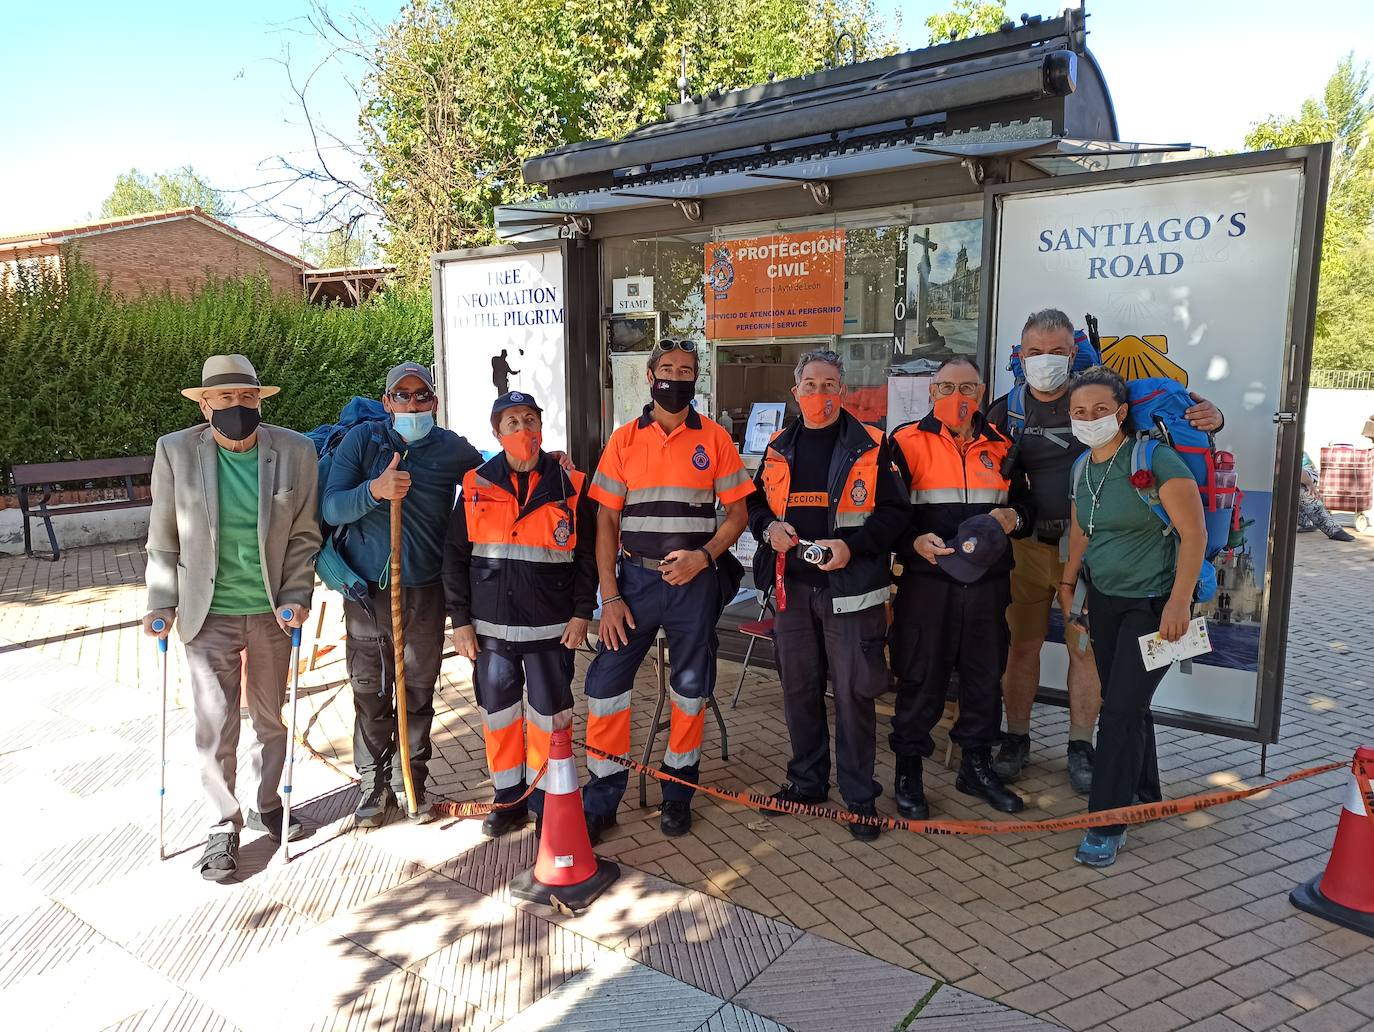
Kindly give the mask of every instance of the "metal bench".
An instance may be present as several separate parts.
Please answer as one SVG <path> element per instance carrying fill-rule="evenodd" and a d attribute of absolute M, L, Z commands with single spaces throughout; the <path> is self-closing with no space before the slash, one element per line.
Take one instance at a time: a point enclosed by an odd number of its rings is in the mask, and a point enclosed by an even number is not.
<path fill-rule="evenodd" d="M 151 498 L 135 498 L 133 477 L 151 475 L 154 457 L 139 457 L 14 465 L 12 475 L 17 490 L 23 522 L 25 555 L 55 562 L 60 556 L 60 551 L 52 521 L 53 516 L 139 507 L 151 504 Z M 84 485 L 90 481 L 123 479 L 125 497 L 67 504 L 48 505 L 56 485 Z M 52 549 L 49 554 L 35 553 L 32 547 L 30 521 L 41 517 Z M 33 494 L 39 495 L 34 509 Z"/>

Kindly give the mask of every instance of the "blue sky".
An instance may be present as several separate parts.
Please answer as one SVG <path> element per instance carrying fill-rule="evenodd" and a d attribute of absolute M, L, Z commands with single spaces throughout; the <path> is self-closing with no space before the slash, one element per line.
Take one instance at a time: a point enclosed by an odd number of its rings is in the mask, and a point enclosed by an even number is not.
<path fill-rule="evenodd" d="M 262 182 L 261 162 L 277 153 L 302 154 L 310 144 L 279 61 L 289 45 L 300 68 L 308 68 L 322 53 L 297 30 L 310 5 L 304 0 L 240 0 L 232 5 L 166 0 L 54 0 L 6 5 L 0 51 L 10 99 L 0 123 L 0 234 L 69 223 L 95 213 L 118 173 L 132 166 L 155 171 L 190 163 L 219 188 L 233 190 Z M 1122 139 L 1152 142 L 1186 141 L 1216 148 L 1238 147 L 1248 126 L 1271 112 L 1294 112 L 1303 98 L 1319 91 L 1341 55 L 1354 48 L 1358 59 L 1374 59 L 1374 0 L 1326 0 L 1306 6 L 1269 0 L 1089 0 L 1089 44 L 1101 63 L 1115 102 Z M 355 122 L 356 102 L 336 77 L 324 76 L 316 87 L 320 107 L 333 129 L 347 133 Z M 925 45 L 924 17 L 944 2 L 878 3 L 887 18 L 902 10 L 899 40 L 908 47 Z M 330 9 L 386 22 L 401 8 L 398 0 L 342 0 Z M 239 219 L 242 228 L 294 248 L 295 234 L 267 220 Z M 1051 14 L 1061 0 L 1039 6 L 1023 0 L 1011 11 Z"/>

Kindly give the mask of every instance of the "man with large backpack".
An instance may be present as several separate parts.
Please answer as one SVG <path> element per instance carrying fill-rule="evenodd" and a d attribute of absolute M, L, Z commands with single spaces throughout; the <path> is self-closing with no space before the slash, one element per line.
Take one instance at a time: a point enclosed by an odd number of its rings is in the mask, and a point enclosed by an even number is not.
<path fill-rule="evenodd" d="M 1095 349 L 1076 340 L 1072 320 L 1061 310 L 1047 309 L 1030 314 L 1022 331 L 1019 356 L 1025 382 L 991 404 L 987 420 L 1009 434 L 1015 443 L 1009 461 L 1026 476 L 1034 502 L 1035 525 L 1030 536 L 1012 542 L 1015 564 L 1011 577 L 1011 602 L 1006 613 L 1011 639 L 1003 686 L 1007 731 L 992 768 L 1004 780 L 1016 780 L 1030 757 L 1030 714 L 1040 678 L 1040 657 L 1064 564 L 1070 509 L 1070 488 L 1073 463 L 1085 448 L 1071 433 L 1067 390 L 1071 372 L 1099 362 Z M 1101 703 L 1101 689 L 1087 637 L 1072 626 L 1066 628 L 1070 729 L 1067 760 L 1071 785 L 1084 795 L 1091 789 L 1094 732 Z M 1194 393 L 1185 417 L 1196 430 L 1215 433 L 1224 423 L 1218 408 Z"/>

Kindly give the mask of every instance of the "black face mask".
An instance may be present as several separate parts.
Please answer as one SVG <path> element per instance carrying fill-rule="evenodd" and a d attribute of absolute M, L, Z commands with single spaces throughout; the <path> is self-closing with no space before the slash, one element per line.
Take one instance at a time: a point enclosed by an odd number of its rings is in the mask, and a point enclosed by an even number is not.
<path fill-rule="evenodd" d="M 234 441 L 243 441 L 255 432 L 261 421 L 259 408 L 244 406 L 237 406 L 212 411 L 210 421 L 213 428 L 227 439 Z"/>
<path fill-rule="evenodd" d="M 695 394 L 695 382 L 683 380 L 665 380 L 656 378 L 651 385 L 651 398 L 660 407 L 669 413 L 677 414 L 689 406 Z"/>

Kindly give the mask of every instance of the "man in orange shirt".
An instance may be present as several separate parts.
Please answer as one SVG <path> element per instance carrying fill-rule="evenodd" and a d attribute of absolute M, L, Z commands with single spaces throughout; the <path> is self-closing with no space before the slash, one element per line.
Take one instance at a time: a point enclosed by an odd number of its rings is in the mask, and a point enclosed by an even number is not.
<path fill-rule="evenodd" d="M 599 650 L 585 677 L 588 706 L 587 742 L 616 756 L 629 753 L 631 688 L 640 665 L 662 627 L 672 658 L 670 685 L 671 728 L 662 770 L 688 782 L 697 782 L 706 706 L 715 684 L 721 592 L 716 563 L 742 533 L 747 517 L 744 500 L 754 488 L 726 431 L 690 408 L 699 371 L 695 341 L 661 340 L 650 355 L 647 372 L 652 400 L 640 417 L 618 428 L 608 443 L 588 493 L 599 505 L 596 548 L 602 606 Z M 616 762 L 589 756 L 589 781 L 583 796 L 592 843 L 616 820 L 616 810 L 628 784 L 628 770 Z M 692 788 L 664 782 L 661 827 L 666 836 L 679 836 L 690 830 Z M 725 520 L 717 524 L 716 500 L 725 506 Z"/>

